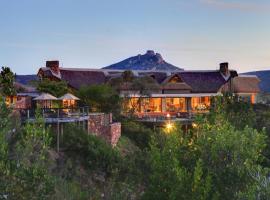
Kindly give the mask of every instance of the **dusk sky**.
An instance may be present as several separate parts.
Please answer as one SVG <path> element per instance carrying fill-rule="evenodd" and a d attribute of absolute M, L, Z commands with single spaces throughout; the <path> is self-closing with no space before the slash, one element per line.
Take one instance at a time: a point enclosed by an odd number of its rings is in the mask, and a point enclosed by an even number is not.
<path fill-rule="evenodd" d="M 73 67 L 102 68 L 131 56 L 144 53 L 149 49 L 161 53 L 164 59 L 171 64 L 190 70 L 203 69 L 217 69 L 219 62 L 229 61 L 231 67 L 241 72 L 270 69 L 270 0 L 264 0 L 145 0 L 0 0 L 0 66 L 8 66 L 18 74 L 35 74 L 39 67 L 45 66 L 45 60 L 60 60 L 61 66 Z"/>

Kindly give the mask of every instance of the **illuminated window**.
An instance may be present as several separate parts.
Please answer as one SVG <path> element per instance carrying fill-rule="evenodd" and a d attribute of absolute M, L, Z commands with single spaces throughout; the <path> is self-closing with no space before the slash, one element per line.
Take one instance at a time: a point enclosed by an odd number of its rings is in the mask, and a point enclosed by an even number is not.
<path fill-rule="evenodd" d="M 207 111 L 209 109 L 210 105 L 210 97 L 193 97 L 191 102 L 191 106 L 193 111 Z"/>
<path fill-rule="evenodd" d="M 185 98 L 166 98 L 166 111 L 169 112 L 185 112 L 186 110 L 186 103 Z"/>
<path fill-rule="evenodd" d="M 63 108 L 70 108 L 75 107 L 76 103 L 75 100 L 63 100 Z"/>
<path fill-rule="evenodd" d="M 176 75 L 172 77 L 169 81 L 171 83 L 176 83 L 183 82 L 179 76 Z"/>
<path fill-rule="evenodd" d="M 142 108 L 142 112 L 161 112 L 162 107 L 161 98 L 143 98 L 141 104 Z"/>
<path fill-rule="evenodd" d="M 131 98 L 129 99 L 128 99 L 126 103 L 124 105 L 124 109 L 128 112 L 132 111 L 136 112 L 140 112 L 140 107 L 139 98 Z"/>

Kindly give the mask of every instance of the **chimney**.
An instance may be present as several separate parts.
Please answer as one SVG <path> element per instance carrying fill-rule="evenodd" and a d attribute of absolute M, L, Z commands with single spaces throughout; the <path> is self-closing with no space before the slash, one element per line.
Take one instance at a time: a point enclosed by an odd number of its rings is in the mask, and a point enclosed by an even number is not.
<path fill-rule="evenodd" d="M 229 63 L 227 62 L 223 62 L 225 63 L 220 63 L 220 71 L 223 76 L 228 77 L 230 75 L 229 68 Z"/>
<path fill-rule="evenodd" d="M 59 74 L 60 72 L 59 65 L 59 61 L 57 60 L 53 61 L 46 61 L 46 67 L 51 69 L 55 74 Z"/>

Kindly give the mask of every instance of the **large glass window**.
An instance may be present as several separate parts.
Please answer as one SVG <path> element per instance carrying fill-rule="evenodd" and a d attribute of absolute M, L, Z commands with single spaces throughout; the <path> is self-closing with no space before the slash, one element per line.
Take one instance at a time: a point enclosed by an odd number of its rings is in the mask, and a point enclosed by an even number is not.
<path fill-rule="evenodd" d="M 124 110 L 126 110 L 128 112 L 132 111 L 133 112 L 140 112 L 139 98 L 130 98 L 129 100 L 128 98 L 127 104 L 124 104 Z"/>
<path fill-rule="evenodd" d="M 252 95 L 248 94 L 241 94 L 240 97 L 241 100 L 246 102 L 253 103 L 253 100 Z"/>
<path fill-rule="evenodd" d="M 185 98 L 166 98 L 166 111 L 169 112 L 185 112 L 186 110 L 186 103 Z"/>
<path fill-rule="evenodd" d="M 142 112 L 161 112 L 162 108 L 161 98 L 143 98 L 141 102 L 142 110 Z"/>
<path fill-rule="evenodd" d="M 205 111 L 209 109 L 210 105 L 210 97 L 193 97 L 192 99 L 191 106 L 193 111 Z"/>

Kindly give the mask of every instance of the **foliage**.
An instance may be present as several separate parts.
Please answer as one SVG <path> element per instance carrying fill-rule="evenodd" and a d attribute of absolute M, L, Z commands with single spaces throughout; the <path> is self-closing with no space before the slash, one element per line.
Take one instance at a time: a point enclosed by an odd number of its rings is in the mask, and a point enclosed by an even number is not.
<path fill-rule="evenodd" d="M 262 92 L 258 94 L 257 97 L 257 102 L 261 104 L 263 104 L 270 105 L 270 94 L 267 92 Z"/>
<path fill-rule="evenodd" d="M 4 96 L 12 96 L 16 95 L 16 91 L 14 85 L 15 78 L 14 74 L 9 67 L 2 67 L 2 69 L 0 75 L 0 81 L 1 91 Z"/>
<path fill-rule="evenodd" d="M 72 181 L 68 181 L 64 179 L 60 178 L 57 178 L 55 182 L 55 193 L 52 197 L 51 199 L 60 200 L 64 199 L 65 200 L 77 200 L 75 199 L 82 200 L 89 200 L 89 198 L 91 195 L 89 192 L 89 190 L 83 190 L 80 184 L 77 183 Z"/>
<path fill-rule="evenodd" d="M 131 88 L 132 86 L 133 90 L 138 91 L 141 96 L 150 96 L 150 94 L 159 89 L 159 87 L 156 81 L 151 77 L 146 76 L 144 77 L 139 77 L 133 80 Z"/>
<path fill-rule="evenodd" d="M 68 91 L 68 87 L 67 82 L 63 81 L 54 81 L 47 79 L 42 79 L 42 80 L 37 82 L 37 90 L 40 92 L 48 93 L 53 95 L 54 96 L 59 97 L 67 93 Z"/>
<path fill-rule="evenodd" d="M 117 92 L 111 87 L 107 85 L 93 85 L 91 86 L 85 86 L 81 88 L 80 89 L 77 94 L 77 95 L 81 100 L 83 102 L 90 107 L 90 110 L 94 112 L 104 112 L 106 113 L 111 112 L 115 114 L 116 115 L 120 113 L 120 104 L 121 106 L 120 98 Z"/>
<path fill-rule="evenodd" d="M 112 170 L 118 163 L 120 161 L 119 152 L 115 150 L 104 141 L 100 139 L 93 135 L 88 134 L 84 131 L 77 127 L 76 126 L 68 125 L 65 129 L 64 149 L 65 147 L 70 152 L 74 152 L 82 158 L 82 162 L 90 169 L 94 170 L 99 169 L 106 173 L 110 173 Z"/>
<path fill-rule="evenodd" d="M 50 138 L 48 132 L 45 128 L 45 124 L 38 111 L 36 114 L 36 121 L 32 123 L 27 123 L 20 133 L 19 139 L 15 145 L 15 150 L 13 153 L 14 158 L 14 162 L 12 166 L 13 173 L 12 193 L 10 194 L 12 198 L 21 199 L 48 199 L 53 193 L 53 180 L 51 176 L 48 171 L 48 161 L 47 154 L 51 139 Z"/>
<path fill-rule="evenodd" d="M 241 200 L 265 200 L 269 199 L 270 195 L 270 186 L 269 169 L 265 169 L 259 166 L 256 167 L 258 168 L 254 168 L 250 170 L 250 176 L 253 180 L 253 184 L 248 185 L 248 189 L 244 192 L 240 192 L 238 195 L 238 199 Z"/>
<path fill-rule="evenodd" d="M 46 150 L 50 140 L 43 124 L 39 118 L 36 123 L 28 124 L 22 130 L 18 130 L 19 137 L 14 138 L 15 130 L 11 130 L 10 124 L 11 120 L 8 108 L 5 107 L 2 101 L 0 110 L 1 122 L 0 152 L 1 158 L 0 162 L 1 172 L 1 184 L 0 188 L 1 188 L 0 198 L 5 197 L 9 199 L 46 199 L 50 197 L 51 192 L 53 192 L 53 185 L 52 180 L 48 174 L 46 164 Z"/>
<path fill-rule="evenodd" d="M 265 129 L 267 136 L 268 136 L 266 140 L 267 144 L 267 148 L 265 149 L 264 154 L 267 158 L 265 161 L 264 165 L 269 166 L 270 166 L 270 120 L 269 122 L 270 114 L 270 107 L 269 105 L 261 104 L 256 104 L 254 107 L 254 111 L 256 112 L 255 121 L 256 119 L 255 127 L 257 130 L 261 130 Z"/>
<path fill-rule="evenodd" d="M 159 90 L 159 86 L 157 82 L 152 77 L 148 76 L 139 77 L 135 77 L 132 71 L 124 71 L 121 77 L 117 77 L 110 80 L 109 83 L 111 87 L 112 87 L 123 95 L 122 100 L 122 111 L 125 115 L 126 117 L 130 117 L 132 118 L 135 112 L 135 111 L 142 100 L 143 97 L 147 97 L 151 96 L 152 93 Z M 133 105 L 128 103 L 130 103 L 130 96 L 135 96 L 139 95 L 138 102 L 137 102 Z M 126 106 L 131 105 L 131 108 Z M 127 91 L 129 92 L 124 92 L 122 91 Z"/>
<path fill-rule="evenodd" d="M 129 120 L 126 120 L 121 123 L 122 128 L 122 135 L 124 135 L 131 139 L 134 143 L 142 149 L 149 147 L 151 137 L 154 133 L 153 130 L 145 126 L 139 122 L 137 122 Z"/>
<path fill-rule="evenodd" d="M 236 128 L 240 130 L 244 128 L 245 126 L 254 127 L 256 122 L 255 118 L 256 114 L 253 109 L 252 105 L 248 102 L 246 102 L 240 99 L 237 95 L 225 94 L 223 96 L 219 96 L 211 98 L 211 103 L 210 114 L 209 118 L 212 118 L 212 121 L 217 119 L 216 118 L 216 117 L 224 115 L 225 118 Z"/>
<path fill-rule="evenodd" d="M 150 183 L 145 194 L 145 199 L 150 199 L 153 197 L 156 199 L 236 199 L 240 193 L 244 193 L 250 189 L 249 185 L 256 183 L 250 174 L 251 169 L 257 168 L 263 159 L 262 152 L 266 145 L 265 141 L 266 137 L 264 132 L 260 132 L 247 126 L 241 130 L 235 128 L 229 121 L 224 113 L 216 112 L 216 116 L 211 116 L 210 120 L 204 117 L 197 120 L 197 127 L 188 134 L 183 134 L 180 128 L 176 128 L 169 133 L 164 133 L 153 139 L 149 154 L 151 158 L 151 164 Z"/>
<path fill-rule="evenodd" d="M 134 75 L 132 71 L 128 70 L 126 72 L 125 70 L 122 74 L 122 77 L 123 81 L 128 82 L 132 82 L 134 79 Z"/>
<path fill-rule="evenodd" d="M 0 199 L 5 195 L 7 195 L 8 186 L 8 182 L 6 181 L 9 177 L 10 169 L 8 155 L 8 144 L 9 146 L 8 137 L 9 133 L 11 130 L 11 124 L 9 119 L 10 113 L 11 112 L 9 108 L 7 108 L 6 104 L 2 101 L 0 101 L 0 184 Z"/>
<path fill-rule="evenodd" d="M 184 163 L 186 159 L 190 159 L 189 161 L 193 159 L 189 154 L 192 149 L 190 149 L 188 139 L 183 136 L 181 130 L 180 132 L 176 129 L 169 134 L 165 134 L 164 132 L 160 133 L 157 137 L 153 137 L 151 148 L 149 152 L 151 170 L 148 187 L 145 192 L 144 199 L 209 199 L 211 196 L 211 177 L 203 172 L 203 166 L 202 160 L 199 159 L 192 164 L 194 165 L 189 165 L 185 166 Z"/>

